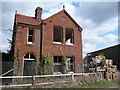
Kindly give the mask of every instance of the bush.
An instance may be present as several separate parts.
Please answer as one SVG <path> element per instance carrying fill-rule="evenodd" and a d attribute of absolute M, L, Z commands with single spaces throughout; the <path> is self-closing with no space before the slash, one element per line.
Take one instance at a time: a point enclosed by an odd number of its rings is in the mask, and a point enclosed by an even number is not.
<path fill-rule="evenodd" d="M 51 59 L 49 54 L 46 55 L 42 54 L 40 64 L 39 62 L 38 74 L 43 75 L 49 75 L 53 74 L 53 65 L 51 63 Z"/>

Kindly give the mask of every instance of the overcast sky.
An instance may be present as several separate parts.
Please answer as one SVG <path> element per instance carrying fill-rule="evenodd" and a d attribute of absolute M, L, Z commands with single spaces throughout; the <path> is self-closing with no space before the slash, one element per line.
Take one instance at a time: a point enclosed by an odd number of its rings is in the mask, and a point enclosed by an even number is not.
<path fill-rule="evenodd" d="M 11 39 L 12 35 L 12 32 L 8 31 L 8 29 L 13 29 L 13 25 L 15 12 L 16 9 L 18 13 L 25 15 L 34 17 L 35 9 L 39 6 L 43 8 L 43 12 L 42 17 L 44 19 L 62 10 L 62 6 L 65 5 L 65 9 L 75 20 L 83 29 L 82 34 L 83 54 L 85 57 L 86 53 L 87 53 L 101 49 L 118 44 L 118 3 L 116 2 L 28 2 L 6 2 L 2 2 L 2 12 L 0 12 L 0 16 L 2 13 L 2 18 L 0 18 L 0 21 L 2 21 L 2 26 L 0 26 L 0 36 L 2 36 L 2 42 L 0 45 L 0 50 L 2 47 L 2 51 L 6 52 L 9 47 L 9 45 L 7 39 Z"/>

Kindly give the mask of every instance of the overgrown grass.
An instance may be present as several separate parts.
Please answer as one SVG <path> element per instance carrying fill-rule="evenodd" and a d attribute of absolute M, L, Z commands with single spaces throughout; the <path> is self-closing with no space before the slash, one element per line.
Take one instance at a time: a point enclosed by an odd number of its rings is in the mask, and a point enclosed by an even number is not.
<path fill-rule="evenodd" d="M 105 88 L 115 86 L 119 85 L 118 84 L 118 80 L 104 81 L 106 80 L 102 81 L 93 83 L 84 84 L 78 85 L 76 85 L 68 88 Z"/>

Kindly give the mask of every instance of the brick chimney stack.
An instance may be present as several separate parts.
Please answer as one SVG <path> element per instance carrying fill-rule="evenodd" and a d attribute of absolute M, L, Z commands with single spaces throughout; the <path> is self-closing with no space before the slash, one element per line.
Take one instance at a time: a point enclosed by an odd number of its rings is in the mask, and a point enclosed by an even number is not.
<path fill-rule="evenodd" d="M 40 20 L 41 20 L 42 12 L 42 8 L 41 7 L 37 7 L 35 11 L 35 19 Z"/>

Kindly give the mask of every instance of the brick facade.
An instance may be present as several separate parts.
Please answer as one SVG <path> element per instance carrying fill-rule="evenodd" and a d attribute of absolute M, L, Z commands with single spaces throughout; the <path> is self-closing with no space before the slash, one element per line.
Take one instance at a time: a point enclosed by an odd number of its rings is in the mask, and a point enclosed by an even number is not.
<path fill-rule="evenodd" d="M 36 61 L 39 62 L 40 48 L 40 30 L 39 24 L 44 23 L 46 24 L 44 25 L 42 25 L 43 30 L 42 35 L 42 53 L 45 54 L 49 53 L 52 59 L 51 63 L 52 62 L 53 64 L 53 56 L 57 55 L 60 56 L 62 55 L 67 56 L 74 56 L 75 62 L 74 61 L 75 72 L 77 73 L 82 72 L 82 29 L 73 19 L 65 10 L 63 10 L 51 16 L 44 20 L 40 19 L 42 13 L 40 12 L 41 11 L 35 12 L 40 14 L 35 14 L 35 18 L 33 17 L 26 16 L 16 13 L 15 18 L 15 23 L 17 24 L 13 26 L 16 27 L 14 26 L 18 27 L 16 29 L 15 44 L 14 55 L 15 57 L 18 52 L 19 49 L 20 54 L 19 58 L 20 64 L 20 68 L 19 66 L 20 72 L 19 70 L 19 75 L 22 75 L 23 70 L 24 56 L 25 54 L 30 53 L 34 53 L 35 57 L 36 57 Z M 62 44 L 57 44 L 53 43 L 53 29 L 55 25 L 60 26 L 62 27 L 63 33 Z M 74 44 L 72 45 L 66 45 L 65 40 L 65 29 L 67 28 L 71 28 L 73 29 L 74 39 Z M 29 28 L 33 28 L 34 32 L 34 40 L 33 44 L 29 44 L 27 43 L 28 37 L 28 32 Z M 40 16 L 40 17 L 38 16 L 38 19 L 36 15 L 41 15 Z M 41 9 L 39 8 L 39 10 L 43 10 Z M 37 11 L 37 9 L 35 10 Z"/>

